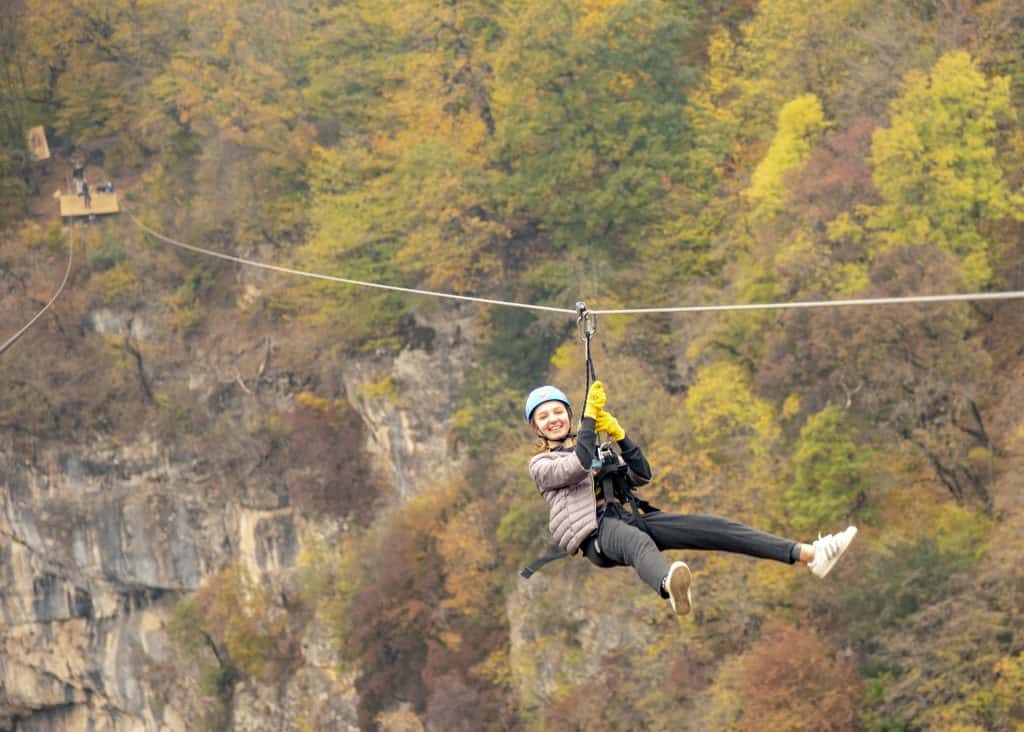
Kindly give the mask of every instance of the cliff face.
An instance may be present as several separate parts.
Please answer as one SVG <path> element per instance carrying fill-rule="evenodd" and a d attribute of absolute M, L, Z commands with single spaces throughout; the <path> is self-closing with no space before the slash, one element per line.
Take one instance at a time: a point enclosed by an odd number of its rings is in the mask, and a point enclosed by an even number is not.
<path fill-rule="evenodd" d="M 288 498 L 287 473 L 300 473 L 306 466 L 265 460 L 266 452 L 227 451 L 200 434 L 178 440 L 155 428 L 139 430 L 130 441 L 99 435 L 46 441 L 0 436 L 0 696 L 0 730 L 194 730 L 195 680 L 167 632 L 177 602 L 199 589 L 208 575 L 238 562 L 287 609 L 286 584 L 307 538 L 331 542 L 349 528 L 345 516 L 303 517 Z M 362 424 L 363 444 L 346 447 L 367 456 L 375 475 L 392 488 L 392 501 L 417 493 L 417 486 L 460 470 L 446 436 L 465 365 L 472 360 L 472 345 L 460 337 L 471 321 L 451 311 L 427 317 L 420 325 L 434 332 L 428 349 L 404 351 L 382 362 L 369 358 L 344 362 L 335 377 Z M 315 623 L 305 628 L 294 669 L 279 685 L 239 684 L 233 691 L 228 715 L 232 729 L 355 728 L 355 694 L 352 677 L 338 672 L 330 639 Z M 308 374 L 279 372 L 265 357 L 258 370 L 238 370 L 243 355 L 218 344 L 201 344 L 185 369 L 152 361 L 146 364 L 150 378 L 187 385 L 192 409 L 215 410 L 244 433 L 246 424 L 285 413 L 310 380 Z M 95 334 L 128 333 L 142 343 L 149 333 L 123 314 L 104 312 L 87 316 Z M 390 398 L 373 397 L 364 386 L 388 377 Z M 245 445 L 259 445 L 261 437 L 249 435 Z"/>

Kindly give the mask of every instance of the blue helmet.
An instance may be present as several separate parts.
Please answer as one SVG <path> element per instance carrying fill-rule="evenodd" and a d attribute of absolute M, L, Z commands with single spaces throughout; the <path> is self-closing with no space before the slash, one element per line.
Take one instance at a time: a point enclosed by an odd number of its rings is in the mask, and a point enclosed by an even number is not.
<path fill-rule="evenodd" d="M 532 415 L 536 408 L 543 403 L 550 401 L 559 401 L 565 404 L 568 410 L 571 412 L 571 403 L 564 393 L 556 387 L 549 385 L 545 385 L 535 389 L 528 395 L 525 405 L 525 418 L 527 422 L 531 421 Z"/>

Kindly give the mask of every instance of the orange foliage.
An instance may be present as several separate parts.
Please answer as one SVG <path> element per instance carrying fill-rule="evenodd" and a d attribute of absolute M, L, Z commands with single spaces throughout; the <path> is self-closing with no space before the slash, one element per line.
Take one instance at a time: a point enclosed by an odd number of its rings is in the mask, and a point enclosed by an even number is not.
<path fill-rule="evenodd" d="M 801 731 L 848 730 L 856 727 L 857 713 L 863 694 L 855 663 L 851 660 L 841 657 L 812 630 L 799 628 L 774 620 L 766 625 L 761 639 L 747 655 L 742 664 L 740 692 L 742 700 L 742 712 L 738 727 L 742 730 L 776 730 Z"/>

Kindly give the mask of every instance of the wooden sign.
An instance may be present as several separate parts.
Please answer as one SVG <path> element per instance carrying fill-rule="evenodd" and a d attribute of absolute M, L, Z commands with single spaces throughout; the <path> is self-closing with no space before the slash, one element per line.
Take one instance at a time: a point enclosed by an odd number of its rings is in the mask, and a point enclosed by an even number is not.
<path fill-rule="evenodd" d="M 44 127 L 40 125 L 28 129 L 26 133 L 26 139 L 31 156 L 34 161 L 42 161 L 50 159 L 50 152 L 45 133 Z"/>

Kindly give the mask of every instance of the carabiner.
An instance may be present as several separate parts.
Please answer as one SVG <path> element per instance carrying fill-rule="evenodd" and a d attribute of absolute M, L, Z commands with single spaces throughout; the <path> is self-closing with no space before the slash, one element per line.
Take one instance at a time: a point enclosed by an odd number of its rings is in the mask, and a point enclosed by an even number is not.
<path fill-rule="evenodd" d="M 587 310 L 585 303 L 582 301 L 577 301 L 576 305 L 578 330 L 581 341 L 586 342 L 596 333 L 597 326 L 596 315 Z"/>

